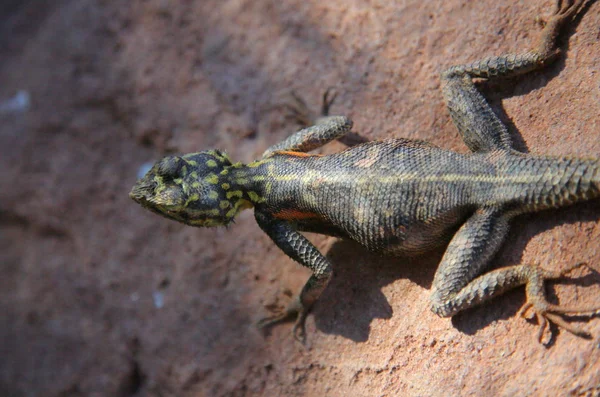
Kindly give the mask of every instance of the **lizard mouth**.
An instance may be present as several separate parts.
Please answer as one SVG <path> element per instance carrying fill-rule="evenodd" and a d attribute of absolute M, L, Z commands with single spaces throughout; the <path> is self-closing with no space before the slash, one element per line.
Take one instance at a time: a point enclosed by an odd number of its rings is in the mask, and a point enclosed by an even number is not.
<path fill-rule="evenodd" d="M 140 204 L 148 203 L 154 195 L 155 186 L 146 184 L 140 181 L 134 185 L 129 194 L 129 197 L 135 201 Z"/>

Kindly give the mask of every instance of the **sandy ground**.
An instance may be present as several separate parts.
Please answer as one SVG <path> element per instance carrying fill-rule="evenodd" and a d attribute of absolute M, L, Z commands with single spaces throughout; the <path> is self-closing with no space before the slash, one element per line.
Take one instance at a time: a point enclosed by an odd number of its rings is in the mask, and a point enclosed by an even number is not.
<path fill-rule="evenodd" d="M 292 89 L 317 107 L 324 87 L 337 86 L 339 95 L 333 111 L 353 117 L 356 131 L 372 139 L 403 137 L 423 139 L 462 152 L 467 152 L 444 107 L 438 75 L 447 67 L 486 56 L 530 48 L 540 33 L 540 21 L 551 14 L 552 0 L 495 1 L 224 0 L 4 0 L 0 6 L 0 104 L 0 159 L 0 396 L 364 396 L 553 395 L 596 396 L 600 394 L 600 318 L 583 323 L 597 338 L 590 341 L 557 331 L 547 347 L 536 342 L 537 325 L 516 315 L 525 298 L 522 288 L 452 319 L 440 319 L 428 310 L 429 289 L 441 252 L 415 259 L 376 257 L 353 244 L 319 236 L 310 237 L 335 263 L 336 277 L 309 317 L 307 346 L 293 342 L 290 324 L 278 326 L 266 337 L 252 325 L 266 313 L 265 305 L 285 304 L 287 291 L 298 291 L 309 274 L 282 254 L 258 228 L 249 210 L 230 229 L 196 229 L 170 222 L 141 209 L 126 196 L 141 166 L 169 153 L 220 147 L 237 160 L 248 161 L 296 129 L 280 107 Z M 562 46 L 567 54 L 545 71 L 483 89 L 511 128 L 519 148 L 537 154 L 599 156 L 600 144 L 600 3 L 595 2 L 567 33 Z M 599 202 L 518 219 L 494 266 L 534 261 L 555 270 L 587 260 L 595 270 L 575 272 L 576 281 L 551 286 L 551 299 L 566 304 L 600 302 Z M 333 143 L 324 152 L 340 150 L 344 145 Z"/>

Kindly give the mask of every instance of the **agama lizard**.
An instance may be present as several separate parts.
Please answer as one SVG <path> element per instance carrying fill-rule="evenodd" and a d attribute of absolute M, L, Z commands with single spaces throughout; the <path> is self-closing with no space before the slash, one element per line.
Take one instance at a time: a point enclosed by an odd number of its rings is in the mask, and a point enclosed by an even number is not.
<path fill-rule="evenodd" d="M 316 155 L 306 153 L 348 133 L 353 123 L 345 116 L 327 116 L 332 99 L 325 94 L 322 115 L 313 126 L 304 129 L 266 150 L 261 159 L 248 164 L 233 163 L 225 153 L 213 150 L 162 158 L 133 188 L 129 196 L 145 208 L 171 219 L 198 227 L 228 225 L 242 209 L 253 207 L 257 224 L 284 253 L 313 272 L 299 295 L 285 310 L 260 322 L 263 327 L 295 316 L 294 336 L 303 340 L 305 317 L 333 276 L 331 263 L 299 232 L 306 231 L 352 239 L 371 250 L 384 253 L 420 253 L 449 243 L 434 278 L 430 301 L 432 312 L 445 317 L 479 304 L 517 286 L 526 285 L 527 309 L 533 310 L 540 324 L 540 340 L 548 320 L 577 335 L 590 337 L 588 333 L 564 321 L 563 315 L 593 315 L 600 307 L 564 307 L 547 302 L 544 291 L 544 280 L 561 278 L 581 263 L 562 271 L 546 270 L 537 266 L 522 264 L 484 272 L 507 236 L 510 219 L 520 214 L 563 206 L 600 196 L 600 159 L 557 158 L 533 156 L 514 150 L 506 127 L 494 113 L 474 83 L 473 78 L 493 79 L 520 75 L 542 68 L 555 59 L 559 52 L 556 42 L 560 29 L 580 11 L 586 0 L 558 0 L 557 11 L 546 24 L 537 47 L 529 52 L 492 57 L 466 65 L 451 67 L 442 74 L 443 94 L 452 119 L 472 153 L 462 154 L 440 148 L 426 142 L 403 139 L 367 142 L 330 155 Z"/>

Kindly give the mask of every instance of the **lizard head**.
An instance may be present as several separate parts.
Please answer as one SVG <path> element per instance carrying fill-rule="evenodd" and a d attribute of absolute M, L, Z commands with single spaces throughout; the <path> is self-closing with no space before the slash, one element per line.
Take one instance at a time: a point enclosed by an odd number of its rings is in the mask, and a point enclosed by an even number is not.
<path fill-rule="evenodd" d="M 227 155 L 215 150 L 211 150 L 180 156 L 168 156 L 156 162 L 150 170 L 140 179 L 136 183 L 128 196 L 145 208 L 163 216 L 192 226 L 205 227 L 227 225 L 238 212 L 232 209 L 239 210 L 245 202 L 236 205 L 228 199 L 222 185 L 221 173 L 232 164 Z"/>

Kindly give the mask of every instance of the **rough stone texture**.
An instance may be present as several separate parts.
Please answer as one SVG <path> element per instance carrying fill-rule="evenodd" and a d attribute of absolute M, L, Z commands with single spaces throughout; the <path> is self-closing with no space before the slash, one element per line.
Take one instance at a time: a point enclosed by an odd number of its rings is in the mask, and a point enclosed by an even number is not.
<path fill-rule="evenodd" d="M 371 138 L 402 137 L 425 139 L 445 147 L 466 151 L 446 111 L 439 87 L 439 72 L 453 64 L 531 47 L 540 29 L 536 16 L 547 17 L 553 5 L 549 0 L 498 1 L 234 0 L 7 0 L 0 5 L 0 103 L 22 90 L 30 92 L 32 103 L 28 112 L 0 114 L 0 396 L 289 396 L 562 395 L 600 395 L 600 340 L 586 341 L 560 331 L 547 348 L 535 342 L 536 326 L 516 316 L 525 296 L 520 289 L 450 320 L 438 318 L 428 310 L 428 292 L 441 252 L 415 259 L 375 257 L 352 244 L 318 236 L 311 237 L 334 261 L 337 275 L 308 320 L 308 342 L 305 348 L 292 341 L 290 325 L 276 327 L 266 338 L 252 326 L 270 304 L 284 304 L 285 291 L 299 289 L 309 274 L 290 261 L 260 232 L 249 210 L 229 229 L 201 230 L 170 222 L 141 209 L 126 196 L 140 166 L 169 152 L 185 152 L 214 147 L 228 151 L 232 157 L 246 162 L 294 130 L 280 106 L 293 89 L 317 106 L 324 87 L 337 85 L 339 94 L 334 110 L 353 117 L 356 131 Z M 534 153 L 600 155 L 600 3 L 592 3 L 565 42 L 566 56 L 542 73 L 485 89 L 497 109 L 519 134 L 518 145 Z M 596 270 L 576 272 L 579 281 L 552 286 L 552 298 L 566 304 L 600 302 L 599 202 L 518 219 L 496 266 L 532 261 L 557 269 L 585 259 Z M 600 335 L 600 318 L 586 324 L 596 336 Z M 324 150 L 330 152 L 344 147 L 336 142 Z"/>

